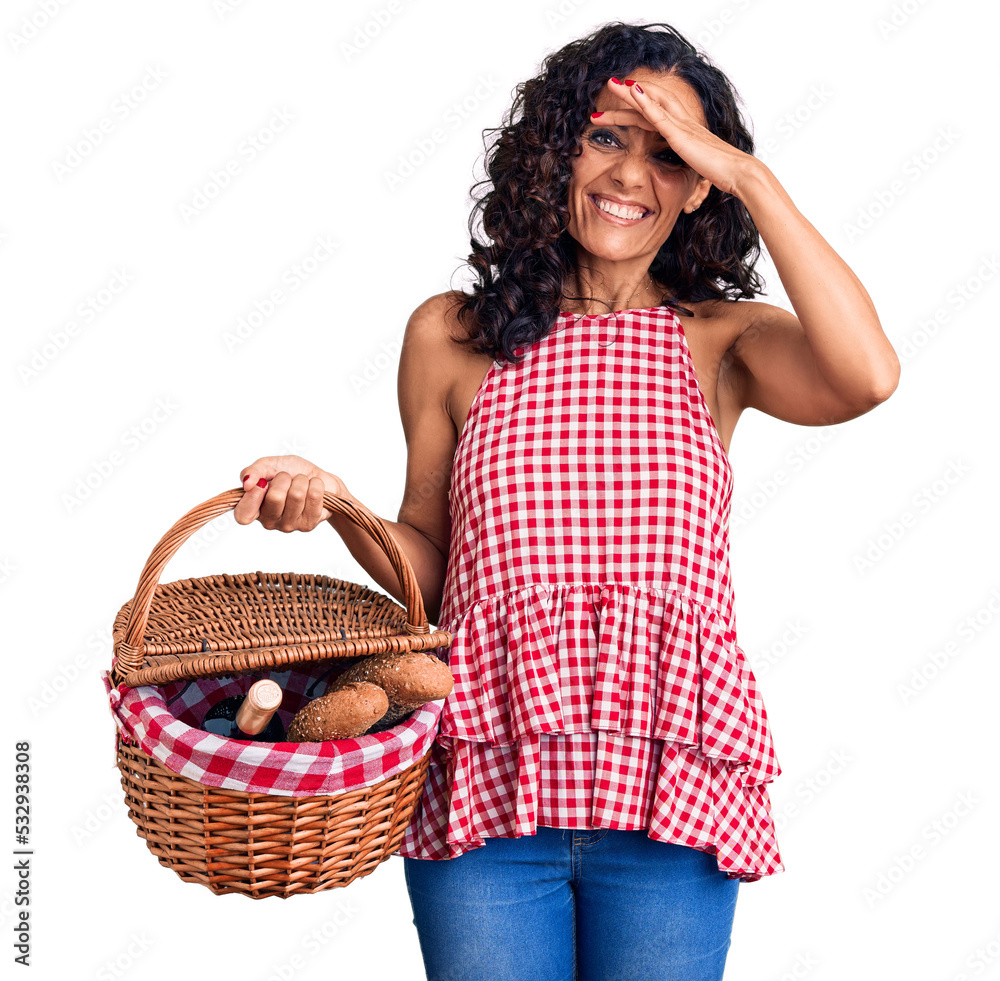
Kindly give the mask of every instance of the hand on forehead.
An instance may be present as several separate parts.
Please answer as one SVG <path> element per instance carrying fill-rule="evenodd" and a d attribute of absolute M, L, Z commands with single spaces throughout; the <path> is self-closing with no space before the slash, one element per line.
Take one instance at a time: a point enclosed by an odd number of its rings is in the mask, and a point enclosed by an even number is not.
<path fill-rule="evenodd" d="M 602 89 L 597 92 L 595 99 L 594 110 L 607 113 L 610 111 L 621 112 L 623 121 L 633 118 L 632 122 L 624 121 L 618 125 L 640 125 L 644 122 L 648 123 L 644 116 L 636 107 L 635 103 L 623 92 L 621 88 L 608 81 Z"/>
<path fill-rule="evenodd" d="M 597 111 L 602 111 L 602 115 L 596 118 L 591 117 L 590 122 L 596 126 L 604 125 L 625 127 L 632 126 L 639 127 L 657 133 L 656 127 L 639 111 L 629 108 L 621 108 L 622 100 L 618 99 L 614 100 L 615 105 L 602 106 L 600 95 L 597 100 Z"/>
<path fill-rule="evenodd" d="M 641 82 L 647 100 L 660 106 L 664 109 L 690 115 L 702 125 L 706 123 L 704 109 L 694 89 L 680 77 L 671 73 L 651 72 L 644 69 L 637 69 L 629 78 Z M 599 124 L 626 126 L 637 126 L 649 130 L 658 130 L 646 114 L 636 107 L 636 101 L 629 94 L 630 90 L 609 80 L 597 94 L 593 109 L 606 114 L 592 121 Z"/>

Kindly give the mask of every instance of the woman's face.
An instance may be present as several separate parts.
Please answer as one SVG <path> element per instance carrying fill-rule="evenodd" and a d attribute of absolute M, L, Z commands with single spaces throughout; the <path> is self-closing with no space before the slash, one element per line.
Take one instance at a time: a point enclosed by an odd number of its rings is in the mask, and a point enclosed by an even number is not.
<path fill-rule="evenodd" d="M 615 261 L 642 258 L 651 262 L 671 231 L 681 210 L 701 203 L 711 185 L 682 163 L 658 131 L 637 125 L 644 118 L 633 105 L 605 88 L 598 94 L 594 111 L 630 109 L 636 118 L 636 125 L 606 125 L 600 119 L 588 121 L 581 136 L 581 153 L 573 158 L 571 178 L 568 185 L 569 233 L 592 256 Z M 670 91 L 688 106 L 696 119 L 706 126 L 703 108 L 693 88 L 677 76 L 638 68 L 629 76 L 642 84 L 649 81 Z M 625 205 L 633 215 L 636 208 L 643 209 L 642 217 L 608 214 L 597 203 Z"/>

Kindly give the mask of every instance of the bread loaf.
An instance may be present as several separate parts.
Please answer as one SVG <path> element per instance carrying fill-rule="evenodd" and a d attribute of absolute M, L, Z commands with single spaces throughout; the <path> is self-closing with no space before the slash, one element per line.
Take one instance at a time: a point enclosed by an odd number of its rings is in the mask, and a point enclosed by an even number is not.
<path fill-rule="evenodd" d="M 386 693 L 377 685 L 364 681 L 349 681 L 342 683 L 338 680 L 336 686 L 321 696 L 309 702 L 298 711 L 290 723 L 286 736 L 287 741 L 298 742 L 317 742 L 354 737 L 362 734 L 386 714 L 389 703 Z"/>
<path fill-rule="evenodd" d="M 384 690 L 388 700 L 388 708 L 382 719 L 383 724 L 398 720 L 427 702 L 445 697 L 454 689 L 454 678 L 447 664 L 435 655 L 425 652 L 387 652 L 368 656 L 342 673 L 335 683 L 335 687 L 351 682 L 366 682 L 374 684 Z"/>
<path fill-rule="evenodd" d="M 447 664 L 436 656 L 423 652 L 386 653 L 367 656 L 348 667 L 337 676 L 326 693 L 306 704 L 292 719 L 285 738 L 289 741 L 312 742 L 357 737 L 378 723 L 378 731 L 383 731 L 425 703 L 445 697 L 454 689 L 454 678 Z"/>

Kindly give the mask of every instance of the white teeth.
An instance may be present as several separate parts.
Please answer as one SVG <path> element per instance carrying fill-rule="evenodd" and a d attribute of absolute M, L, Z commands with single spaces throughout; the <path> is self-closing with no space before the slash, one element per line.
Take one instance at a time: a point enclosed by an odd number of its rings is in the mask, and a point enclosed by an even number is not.
<path fill-rule="evenodd" d="M 595 196 L 594 201 L 600 209 L 618 217 L 632 220 L 636 220 L 644 216 L 646 212 L 642 209 L 636 209 L 624 207 Z"/>

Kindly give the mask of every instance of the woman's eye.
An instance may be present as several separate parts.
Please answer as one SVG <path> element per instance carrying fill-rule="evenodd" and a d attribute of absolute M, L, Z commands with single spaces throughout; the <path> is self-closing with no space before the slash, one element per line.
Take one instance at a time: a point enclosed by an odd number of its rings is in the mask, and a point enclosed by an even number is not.
<path fill-rule="evenodd" d="M 590 133 L 589 140 L 596 145 L 603 146 L 608 146 L 612 144 L 601 142 L 605 137 L 617 144 L 617 138 L 608 130 L 595 130 Z"/>
<path fill-rule="evenodd" d="M 601 148 L 609 148 L 620 144 L 616 135 L 607 129 L 592 130 L 588 135 L 588 141 Z M 673 150 L 668 149 L 657 154 L 655 158 L 670 167 L 683 167 L 687 165 Z"/>
<path fill-rule="evenodd" d="M 681 167 L 686 166 L 684 162 L 673 150 L 667 150 L 657 154 L 657 159 L 661 160 L 668 165 Z"/>

